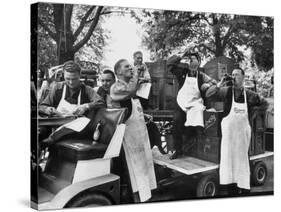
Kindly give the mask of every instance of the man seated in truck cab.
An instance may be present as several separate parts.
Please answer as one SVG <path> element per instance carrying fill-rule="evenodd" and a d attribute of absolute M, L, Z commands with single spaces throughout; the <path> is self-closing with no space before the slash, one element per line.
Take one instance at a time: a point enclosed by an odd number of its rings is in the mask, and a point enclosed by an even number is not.
<path fill-rule="evenodd" d="M 265 108 L 267 107 L 267 102 L 256 93 L 244 88 L 244 80 L 245 74 L 244 70 L 238 67 L 233 70 L 232 75 L 232 86 L 224 86 L 227 82 L 224 76 L 217 85 L 212 86 L 206 91 L 206 97 L 215 96 L 225 102 L 224 103 L 224 109 L 223 118 L 221 124 L 222 137 L 221 142 L 220 167 L 219 174 L 220 184 L 226 185 L 230 185 L 231 191 L 234 184 L 236 192 L 249 192 L 250 186 L 250 170 L 248 153 L 251 137 L 251 127 L 249 123 L 249 112 L 253 107 L 258 106 Z"/>
<path fill-rule="evenodd" d="M 92 117 L 96 110 L 102 107 L 105 107 L 105 102 L 91 87 L 87 86 L 80 82 L 80 74 L 81 70 L 80 66 L 76 63 L 72 61 L 67 61 L 63 66 L 63 70 L 65 82 L 59 82 L 53 87 L 48 95 L 44 100 L 39 106 L 39 111 L 49 116 L 56 116 L 60 117 L 67 116 L 79 116 L 86 115 Z M 70 132 L 62 130 L 58 133 L 53 135 L 44 141 L 45 144 L 54 142 L 63 136 Z M 45 135 L 41 136 L 41 140 L 45 138 L 49 135 Z"/>
<path fill-rule="evenodd" d="M 97 106 L 104 105 L 104 102 L 101 97 L 97 95 L 91 87 L 85 85 L 80 82 L 80 77 L 81 69 L 79 65 L 72 61 L 67 61 L 63 66 L 63 70 L 65 82 L 58 82 L 52 89 L 49 94 L 44 100 L 39 107 L 40 110 L 44 112 L 48 115 L 84 115 L 88 111 L 92 109 Z"/>

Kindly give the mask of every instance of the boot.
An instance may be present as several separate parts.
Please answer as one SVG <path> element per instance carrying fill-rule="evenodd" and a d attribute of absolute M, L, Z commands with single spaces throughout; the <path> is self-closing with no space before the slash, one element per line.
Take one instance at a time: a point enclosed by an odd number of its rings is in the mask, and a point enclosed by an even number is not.
<path fill-rule="evenodd" d="M 165 151 L 161 145 L 156 146 L 158 147 L 158 149 L 162 155 L 167 154 L 167 152 L 165 152 Z"/>
<path fill-rule="evenodd" d="M 183 155 L 182 151 L 178 150 L 177 150 L 168 158 L 171 160 L 175 159 Z"/>

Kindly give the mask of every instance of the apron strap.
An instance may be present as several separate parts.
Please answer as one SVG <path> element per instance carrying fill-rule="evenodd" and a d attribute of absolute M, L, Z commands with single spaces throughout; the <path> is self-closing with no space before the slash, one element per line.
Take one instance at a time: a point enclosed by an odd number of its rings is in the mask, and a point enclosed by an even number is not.
<path fill-rule="evenodd" d="M 243 86 L 243 88 L 244 92 L 243 90 L 244 94 L 244 101 L 246 105 L 245 106 L 247 114 L 248 112 L 248 106 L 247 101 L 246 90 Z"/>
<path fill-rule="evenodd" d="M 235 97 L 234 99 L 235 94 L 234 91 L 235 93 L 234 85 L 232 88 L 232 105 L 235 101 Z"/>
<path fill-rule="evenodd" d="M 80 91 L 78 96 L 77 105 L 80 106 L 81 100 L 81 89 L 80 87 Z"/>
<path fill-rule="evenodd" d="M 244 101 L 245 106 L 246 110 L 247 114 L 248 112 L 248 107 L 247 102 L 246 91 L 244 87 L 243 87 Z M 235 92 L 234 94 L 235 90 L 233 86 L 232 88 L 232 104 L 233 106 L 234 101 L 235 103 L 235 97 L 234 99 L 235 94 Z M 231 109 L 232 107 L 231 105 Z"/>
<path fill-rule="evenodd" d="M 66 86 L 64 84 L 63 89 L 63 91 L 61 100 L 64 100 L 65 99 L 66 91 Z"/>
<path fill-rule="evenodd" d="M 66 90 L 66 85 L 63 86 L 63 91 L 61 100 L 65 100 Z M 80 90 L 77 101 L 77 105 L 80 106 L 81 102 L 81 87 Z"/>

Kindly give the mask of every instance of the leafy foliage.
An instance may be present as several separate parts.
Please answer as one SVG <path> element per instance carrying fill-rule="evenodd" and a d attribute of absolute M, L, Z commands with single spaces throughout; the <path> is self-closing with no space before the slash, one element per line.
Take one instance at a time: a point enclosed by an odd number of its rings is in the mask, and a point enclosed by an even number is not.
<path fill-rule="evenodd" d="M 93 60 L 97 62 L 101 59 L 104 46 L 106 45 L 107 33 L 102 28 L 100 22 L 102 22 L 110 9 L 109 7 L 106 8 L 97 6 L 81 5 L 55 4 L 39 3 L 38 10 L 38 27 L 39 47 L 38 51 L 40 64 L 48 64 L 55 65 L 70 59 L 74 59 L 74 57 L 84 57 L 81 59 Z"/>
<path fill-rule="evenodd" d="M 259 61 L 261 59 L 260 55 L 266 51 L 269 58 L 273 50 L 273 27 L 271 23 L 273 19 L 269 17 L 248 16 L 224 14 L 204 13 L 173 11 L 151 10 L 143 10 L 141 14 L 135 12 L 131 15 L 146 29 L 146 34 L 143 38 L 143 44 L 150 50 L 153 55 L 153 59 L 164 58 L 173 52 L 180 52 L 187 47 L 192 51 L 199 51 L 201 56 L 213 58 L 224 55 L 232 58 L 237 62 L 244 60 L 243 48 L 252 48 L 254 55 L 253 60 Z M 264 62 L 272 59 L 266 58 Z"/>

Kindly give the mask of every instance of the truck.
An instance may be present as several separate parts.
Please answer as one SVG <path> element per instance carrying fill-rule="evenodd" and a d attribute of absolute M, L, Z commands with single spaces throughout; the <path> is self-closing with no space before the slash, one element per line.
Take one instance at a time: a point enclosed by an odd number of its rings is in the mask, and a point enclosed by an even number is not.
<path fill-rule="evenodd" d="M 124 119 L 127 111 L 124 107 L 120 109 L 101 109 L 94 118 L 96 125 L 101 122 L 104 126 L 101 135 L 101 142 L 94 144 L 92 140 L 84 141 L 69 138 L 60 142 L 52 147 L 39 152 L 38 157 L 33 157 L 31 171 L 33 177 L 32 194 L 32 207 L 39 209 L 55 209 L 73 207 L 88 207 L 102 205 L 111 205 L 136 202 L 140 202 L 130 190 L 130 182 L 122 180 L 124 174 L 113 172 L 115 159 L 122 159 L 122 142 L 125 128 Z M 155 201 L 154 197 L 164 189 L 176 182 L 181 181 L 186 189 L 192 187 L 195 191 L 193 198 L 204 198 L 217 197 L 220 191 L 218 175 L 219 166 L 220 130 L 221 112 L 214 110 L 204 111 L 206 137 L 189 154 L 174 160 L 169 160 L 169 153 L 173 151 L 173 143 L 171 132 L 173 125 L 173 110 L 177 89 L 177 85 L 174 77 L 166 72 L 163 76 L 161 67 L 165 68 L 165 63 L 161 61 L 148 67 L 156 67 L 156 75 L 152 76 L 152 97 L 150 101 L 151 109 L 144 112 L 153 117 L 152 121 L 156 123 L 160 130 L 162 145 L 167 154 L 160 153 L 157 147 L 153 147 L 152 151 L 157 183 L 157 190 L 153 192 L 151 201 Z M 249 152 L 251 175 L 251 184 L 261 186 L 267 181 L 268 169 L 264 159 L 273 156 L 273 151 L 266 150 L 267 128 L 265 124 L 266 114 L 257 108 L 250 119 L 253 131 Z"/>

